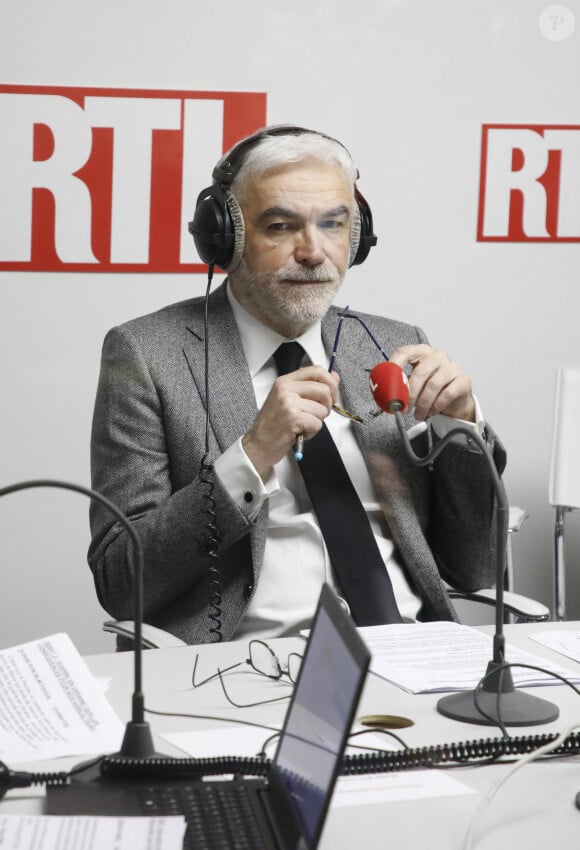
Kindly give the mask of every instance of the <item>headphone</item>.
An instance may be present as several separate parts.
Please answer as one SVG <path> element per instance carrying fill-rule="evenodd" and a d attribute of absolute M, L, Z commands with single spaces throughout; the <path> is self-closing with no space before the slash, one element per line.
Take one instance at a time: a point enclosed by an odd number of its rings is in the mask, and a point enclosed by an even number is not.
<path fill-rule="evenodd" d="M 230 187 L 240 170 L 249 151 L 265 138 L 275 136 L 295 136 L 310 134 L 322 137 L 339 145 L 350 155 L 342 143 L 322 133 L 291 125 L 277 125 L 259 131 L 238 142 L 216 165 L 212 172 L 213 184 L 202 190 L 198 196 L 192 221 L 188 225 L 188 231 L 193 237 L 196 249 L 202 261 L 209 265 L 215 265 L 227 272 L 234 270 L 242 259 L 245 241 L 245 225 L 241 207 L 230 191 Z M 354 191 L 358 214 L 354 216 L 351 228 L 350 266 L 363 263 L 372 247 L 377 244 L 377 238 L 373 231 L 372 213 L 369 206 L 355 184 Z"/>

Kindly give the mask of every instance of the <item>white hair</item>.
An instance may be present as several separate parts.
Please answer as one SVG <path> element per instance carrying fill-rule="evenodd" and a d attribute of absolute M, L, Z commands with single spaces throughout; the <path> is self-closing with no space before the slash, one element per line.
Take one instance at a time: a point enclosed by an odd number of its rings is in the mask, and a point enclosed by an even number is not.
<path fill-rule="evenodd" d="M 252 146 L 244 157 L 240 167 L 230 187 L 232 194 L 240 200 L 245 182 L 250 179 L 255 179 L 270 170 L 287 164 L 298 163 L 310 158 L 314 158 L 326 163 L 336 164 L 342 170 L 354 192 L 354 184 L 359 174 L 350 155 L 342 143 L 315 131 L 294 132 L 290 129 L 288 134 L 272 135 L 265 135 Z"/>

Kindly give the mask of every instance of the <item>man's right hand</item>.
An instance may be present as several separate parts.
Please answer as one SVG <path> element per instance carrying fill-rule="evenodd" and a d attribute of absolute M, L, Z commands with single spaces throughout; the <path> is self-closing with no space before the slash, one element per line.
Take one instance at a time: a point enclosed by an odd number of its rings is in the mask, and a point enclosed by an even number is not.
<path fill-rule="evenodd" d="M 272 467 L 289 451 L 299 434 L 303 434 L 306 441 L 320 432 L 324 418 L 328 416 L 337 400 L 339 377 L 337 373 L 330 373 L 321 366 L 307 366 L 277 378 L 250 430 L 242 439 L 242 447 L 263 481 L 269 475 Z"/>

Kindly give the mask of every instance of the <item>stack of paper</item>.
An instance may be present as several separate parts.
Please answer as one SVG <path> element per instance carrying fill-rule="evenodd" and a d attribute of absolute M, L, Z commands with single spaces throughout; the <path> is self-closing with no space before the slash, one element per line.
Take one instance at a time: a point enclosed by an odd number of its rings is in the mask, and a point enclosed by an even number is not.
<path fill-rule="evenodd" d="M 358 630 L 372 652 L 371 671 L 410 693 L 422 693 L 467 690 L 475 688 L 486 672 L 487 666 L 493 655 L 492 638 L 473 628 L 450 622 L 399 624 L 365 627 Z M 542 658 L 507 645 L 504 659 L 511 664 L 526 664 L 549 669 L 575 683 L 580 682 L 578 674 L 548 662 Z M 560 684 L 560 680 L 538 670 L 512 667 L 513 683 L 521 686 L 552 685 Z"/>
<path fill-rule="evenodd" d="M 124 732 L 123 724 L 110 706 L 82 658 L 67 634 L 59 634 L 0 651 L 0 760 L 12 765 L 18 762 L 41 760 L 69 755 L 106 753 L 119 750 Z"/>

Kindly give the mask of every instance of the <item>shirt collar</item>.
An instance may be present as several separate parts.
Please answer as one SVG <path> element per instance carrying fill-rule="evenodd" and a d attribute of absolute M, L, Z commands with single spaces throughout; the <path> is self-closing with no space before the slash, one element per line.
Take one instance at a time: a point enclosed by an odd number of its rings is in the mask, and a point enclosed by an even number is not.
<path fill-rule="evenodd" d="M 252 379 L 258 373 L 272 356 L 281 343 L 289 341 L 273 330 L 265 326 L 239 303 L 232 292 L 228 281 L 227 290 L 227 295 L 240 335 L 243 349 Z M 296 339 L 303 347 L 312 364 L 328 366 L 329 359 L 325 351 L 321 334 L 321 324 L 319 320 Z"/>

